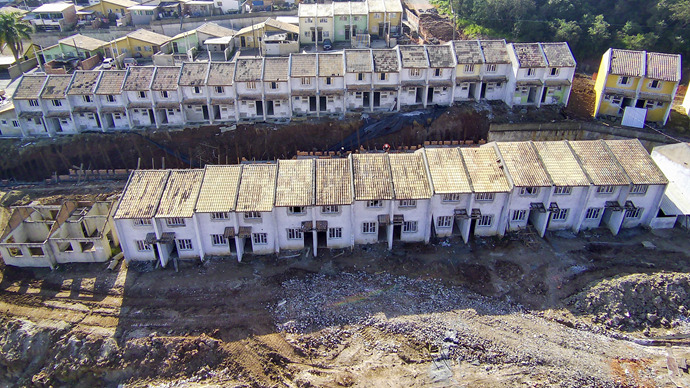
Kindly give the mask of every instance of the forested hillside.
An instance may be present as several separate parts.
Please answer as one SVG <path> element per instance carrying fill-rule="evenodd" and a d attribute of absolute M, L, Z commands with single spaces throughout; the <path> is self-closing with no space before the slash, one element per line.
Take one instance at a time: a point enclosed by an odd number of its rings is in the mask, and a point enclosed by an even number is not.
<path fill-rule="evenodd" d="M 612 47 L 686 54 L 690 52 L 690 0 L 467 0 L 435 0 L 442 11 L 450 13 L 448 1 L 452 1 L 459 25 L 469 36 L 502 37 L 512 41 L 568 41 L 578 59 L 597 58 L 608 48 Z"/>

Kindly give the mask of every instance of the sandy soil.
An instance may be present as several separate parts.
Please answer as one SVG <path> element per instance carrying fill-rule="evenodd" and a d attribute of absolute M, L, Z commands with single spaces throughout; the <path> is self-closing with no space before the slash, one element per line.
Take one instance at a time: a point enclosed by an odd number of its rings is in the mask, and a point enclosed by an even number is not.
<path fill-rule="evenodd" d="M 617 278 L 629 283 L 631 275 L 655 278 L 670 273 L 688 273 L 688 233 L 679 230 L 649 231 L 634 228 L 614 237 L 602 229 L 576 235 L 566 232 L 549 233 L 545 239 L 513 235 L 500 239 L 475 239 L 467 246 L 457 238 L 438 240 L 429 245 L 396 243 L 390 252 L 382 244 L 328 252 L 316 258 L 308 254 L 246 258 L 241 264 L 231 259 L 212 259 L 205 262 L 183 262 L 179 272 L 143 263 L 120 265 L 110 272 L 104 264 L 62 266 L 57 270 L 2 268 L 0 287 L 0 386 L 208 386 L 473 386 L 653 386 L 668 387 L 690 383 L 687 373 L 679 367 L 690 354 L 685 337 L 661 337 L 690 333 L 687 317 L 678 311 L 666 324 L 643 322 L 633 326 L 606 324 L 571 300 L 579 294 L 617 288 Z"/>

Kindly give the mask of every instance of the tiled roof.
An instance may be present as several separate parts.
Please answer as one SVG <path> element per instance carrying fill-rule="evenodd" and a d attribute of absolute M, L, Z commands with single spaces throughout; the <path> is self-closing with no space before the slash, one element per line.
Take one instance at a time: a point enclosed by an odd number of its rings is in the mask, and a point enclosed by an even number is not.
<path fill-rule="evenodd" d="M 345 50 L 346 64 L 346 71 L 352 73 L 357 73 L 372 72 L 372 54 L 371 50 Z"/>
<path fill-rule="evenodd" d="M 342 15 L 349 16 L 350 14 L 350 6 L 351 2 L 334 2 L 332 3 L 333 13 L 335 15 Z"/>
<path fill-rule="evenodd" d="M 394 194 L 396 199 L 426 199 L 430 198 L 432 194 L 422 152 L 409 153 L 389 154 L 389 159 L 393 183 Z"/>
<path fill-rule="evenodd" d="M 681 77 L 681 56 L 676 54 L 665 54 L 663 53 L 647 52 L 647 77 L 650 78 L 674 82 L 679 82 Z"/>
<path fill-rule="evenodd" d="M 383 0 L 385 6 L 386 12 L 397 12 L 402 13 L 403 11 L 402 5 L 401 1 L 397 0 Z"/>
<path fill-rule="evenodd" d="M 298 17 L 333 17 L 333 9 L 331 4 L 318 4 L 314 3 L 310 4 L 306 3 L 300 3 L 298 10 Z"/>
<path fill-rule="evenodd" d="M 315 198 L 314 181 L 315 177 L 314 173 L 315 167 L 313 159 L 301 159 L 299 160 L 280 160 L 278 164 L 278 174 L 276 186 L 276 193 L 275 206 L 309 206 L 314 204 Z"/>
<path fill-rule="evenodd" d="M 486 146 L 485 147 L 463 148 L 459 148 L 465 162 L 470 179 L 474 192 L 508 192 L 510 189 L 506 176 L 503 169 L 499 168 L 498 157 L 494 148 Z"/>
<path fill-rule="evenodd" d="M 407 45 L 405 46 L 398 46 L 400 51 L 401 56 L 402 66 L 408 68 L 425 68 L 429 66 L 428 58 L 427 57 L 425 48 L 422 46 L 413 46 Z"/>
<path fill-rule="evenodd" d="M 197 32 L 216 37 L 220 37 L 231 36 L 235 34 L 234 30 L 227 28 L 211 22 L 207 22 L 209 23 L 205 23 L 196 29 Z"/>
<path fill-rule="evenodd" d="M 484 62 L 483 56 L 480 48 L 479 41 L 475 40 L 457 40 L 453 42 L 454 49 L 458 64 L 480 64 Z"/>
<path fill-rule="evenodd" d="M 266 212 L 272 211 L 274 203 L 276 183 L 277 165 L 273 164 L 248 164 L 243 166 L 237 202 L 236 211 L 241 212 L 251 211 Z"/>
<path fill-rule="evenodd" d="M 453 67 L 454 65 L 453 55 L 451 47 L 447 45 L 437 45 L 435 46 L 427 45 L 426 48 L 429 60 L 430 66 L 434 68 Z"/>
<path fill-rule="evenodd" d="M 47 99 L 55 99 L 64 98 L 67 87 L 68 87 L 72 77 L 72 75 L 49 75 L 48 78 L 41 94 L 41 97 Z"/>
<path fill-rule="evenodd" d="M 266 26 L 270 26 L 277 29 L 288 32 L 299 34 L 299 28 L 298 26 L 293 24 L 287 23 L 270 18 L 269 18 L 264 22 Z"/>
<path fill-rule="evenodd" d="M 571 141 L 569 144 L 575 153 L 586 174 L 589 176 L 593 184 L 598 186 L 619 185 L 628 185 L 630 181 L 625 173 L 618 164 L 614 156 L 607 148 L 603 140 L 594 140 L 590 141 Z"/>
<path fill-rule="evenodd" d="M 96 84 L 101 73 L 100 71 L 76 71 L 73 77 L 72 82 L 67 93 L 69 95 L 89 95 L 93 94 L 94 88 Z"/>
<path fill-rule="evenodd" d="M 568 145 L 565 141 L 546 141 L 542 142 L 537 142 L 533 143 L 542 161 L 544 166 L 555 186 L 587 186 L 590 182 Z"/>
<path fill-rule="evenodd" d="M 640 51 L 625 50 L 615 49 L 611 49 L 610 66 L 610 73 L 617 75 L 641 77 L 644 74 L 645 60 L 644 52 Z"/>
<path fill-rule="evenodd" d="M 77 34 L 59 40 L 58 43 L 68 46 L 77 48 L 89 51 L 95 51 L 108 44 L 107 42 L 87 36 Z"/>
<path fill-rule="evenodd" d="M 114 218 L 119 219 L 152 218 L 157 210 L 169 174 L 169 170 L 137 170 L 132 173 L 122 195 L 116 212 Z"/>
<path fill-rule="evenodd" d="M 481 40 L 480 43 L 485 62 L 489 64 L 505 64 L 510 63 L 510 59 L 507 51 L 506 42 L 503 40 Z"/>
<path fill-rule="evenodd" d="M 237 60 L 235 76 L 235 81 L 241 82 L 254 81 L 260 81 L 262 76 L 263 68 L 263 58 L 243 58 Z"/>
<path fill-rule="evenodd" d="M 99 95 L 120 94 L 122 90 L 123 81 L 127 72 L 123 70 L 110 70 L 101 72 L 103 73 L 96 89 L 95 93 Z"/>
<path fill-rule="evenodd" d="M 128 73 L 126 77 L 123 85 L 122 90 L 129 91 L 137 91 L 148 90 L 149 88 L 155 67 L 151 66 L 139 67 L 141 66 L 133 66 L 128 69 Z"/>
<path fill-rule="evenodd" d="M 206 165 L 204 175 L 196 205 L 196 211 L 205 213 L 218 212 L 229 212 L 235 210 L 236 205 L 242 167 L 241 165 Z"/>
<path fill-rule="evenodd" d="M 181 69 L 179 81 L 179 86 L 200 86 L 204 85 L 206 78 L 208 70 L 208 64 L 201 62 L 188 62 L 183 64 Z"/>
<path fill-rule="evenodd" d="M 532 147 L 531 142 L 500 142 L 496 144 L 501 155 L 506 165 L 506 169 L 512 180 L 514 185 L 520 187 L 551 186 L 551 181 L 534 148 Z"/>
<path fill-rule="evenodd" d="M 172 39 L 165 35 L 159 34 L 148 30 L 142 29 L 138 29 L 126 35 L 128 37 L 149 43 L 153 45 L 160 46 Z"/>
<path fill-rule="evenodd" d="M 547 60 L 548 66 L 555 67 L 576 67 L 576 62 L 568 45 L 566 42 L 558 42 L 556 43 L 540 43 Z"/>
<path fill-rule="evenodd" d="M 204 169 L 194 169 L 190 170 L 173 170 L 171 171 L 157 211 L 155 217 L 178 217 L 189 218 L 193 216 L 194 210 L 202 181 L 204 173 Z"/>
<path fill-rule="evenodd" d="M 291 76 L 296 77 L 316 76 L 316 54 L 291 54 Z"/>
<path fill-rule="evenodd" d="M 16 89 L 13 98 L 16 99 L 37 99 L 46 80 L 47 76 L 43 75 L 24 75 L 21 80 Z"/>
<path fill-rule="evenodd" d="M 472 188 L 470 182 L 464 163 L 458 148 L 425 148 L 428 166 L 435 194 L 468 193 L 472 192 Z"/>
<path fill-rule="evenodd" d="M 667 184 L 668 180 L 663 173 L 657 166 L 638 139 L 630 139 L 628 140 L 605 140 L 606 144 L 633 183 L 638 185 L 649 184 Z"/>
<path fill-rule="evenodd" d="M 334 53 L 324 54 L 322 53 L 318 55 L 319 72 L 319 76 L 344 76 L 344 62 L 342 53 Z"/>
<path fill-rule="evenodd" d="M 264 75 L 263 77 L 264 81 L 287 81 L 289 77 L 288 73 L 289 67 L 289 58 L 285 57 L 266 57 L 264 64 Z"/>
<path fill-rule="evenodd" d="M 232 85 L 234 77 L 235 63 L 233 62 L 212 62 L 210 66 L 208 76 L 207 85 L 214 86 L 221 86 Z"/>
<path fill-rule="evenodd" d="M 176 90 L 178 86 L 178 80 L 180 72 L 180 67 L 168 66 L 158 66 L 154 76 L 153 81 L 151 85 L 151 90 Z"/>
<path fill-rule="evenodd" d="M 512 47 L 521 68 L 527 68 L 546 67 L 546 62 L 538 43 L 512 43 Z"/>
<path fill-rule="evenodd" d="M 385 6 L 383 0 L 366 0 L 368 7 L 370 13 L 375 12 L 377 12 L 381 13 L 385 12 Z"/>
<path fill-rule="evenodd" d="M 393 199 L 393 189 L 391 172 L 387 154 L 353 154 L 354 187 L 356 200 L 378 200 Z"/>
<path fill-rule="evenodd" d="M 394 49 L 376 49 L 371 51 L 372 53 L 374 65 L 374 72 L 380 73 L 387 72 L 397 72 L 399 68 L 399 61 L 397 51 Z"/>
<path fill-rule="evenodd" d="M 341 158 L 343 159 L 316 159 L 316 206 L 331 205 L 344 205 L 351 204 L 353 199 L 352 184 L 352 173 L 350 159 Z"/>

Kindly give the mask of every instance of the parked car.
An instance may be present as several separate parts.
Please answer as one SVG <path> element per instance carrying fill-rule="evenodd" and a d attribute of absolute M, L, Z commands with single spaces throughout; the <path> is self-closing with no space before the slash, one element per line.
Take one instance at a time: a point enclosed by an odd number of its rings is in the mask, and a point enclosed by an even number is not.
<path fill-rule="evenodd" d="M 327 51 L 332 49 L 332 43 L 330 39 L 324 39 L 323 42 L 323 48 L 326 52 Z"/>
<path fill-rule="evenodd" d="M 110 69 L 113 67 L 114 63 L 114 59 L 112 58 L 105 58 L 102 63 L 102 69 Z"/>

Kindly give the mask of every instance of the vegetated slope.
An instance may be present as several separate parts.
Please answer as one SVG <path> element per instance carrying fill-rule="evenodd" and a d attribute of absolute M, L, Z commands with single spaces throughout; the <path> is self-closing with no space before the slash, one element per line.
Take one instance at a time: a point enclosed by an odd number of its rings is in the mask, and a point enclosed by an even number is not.
<path fill-rule="evenodd" d="M 610 1 L 590 0 L 564 0 L 556 1 L 534 0 L 450 0 L 465 32 L 470 35 L 499 36 L 514 41 L 567 41 L 579 59 L 598 58 L 609 47 L 679 53 L 684 55 L 690 53 L 690 48 L 687 44 L 690 39 L 690 13 L 686 11 L 690 5 L 687 0 L 614 0 Z M 436 0 L 442 10 L 449 12 L 448 0 Z"/>

